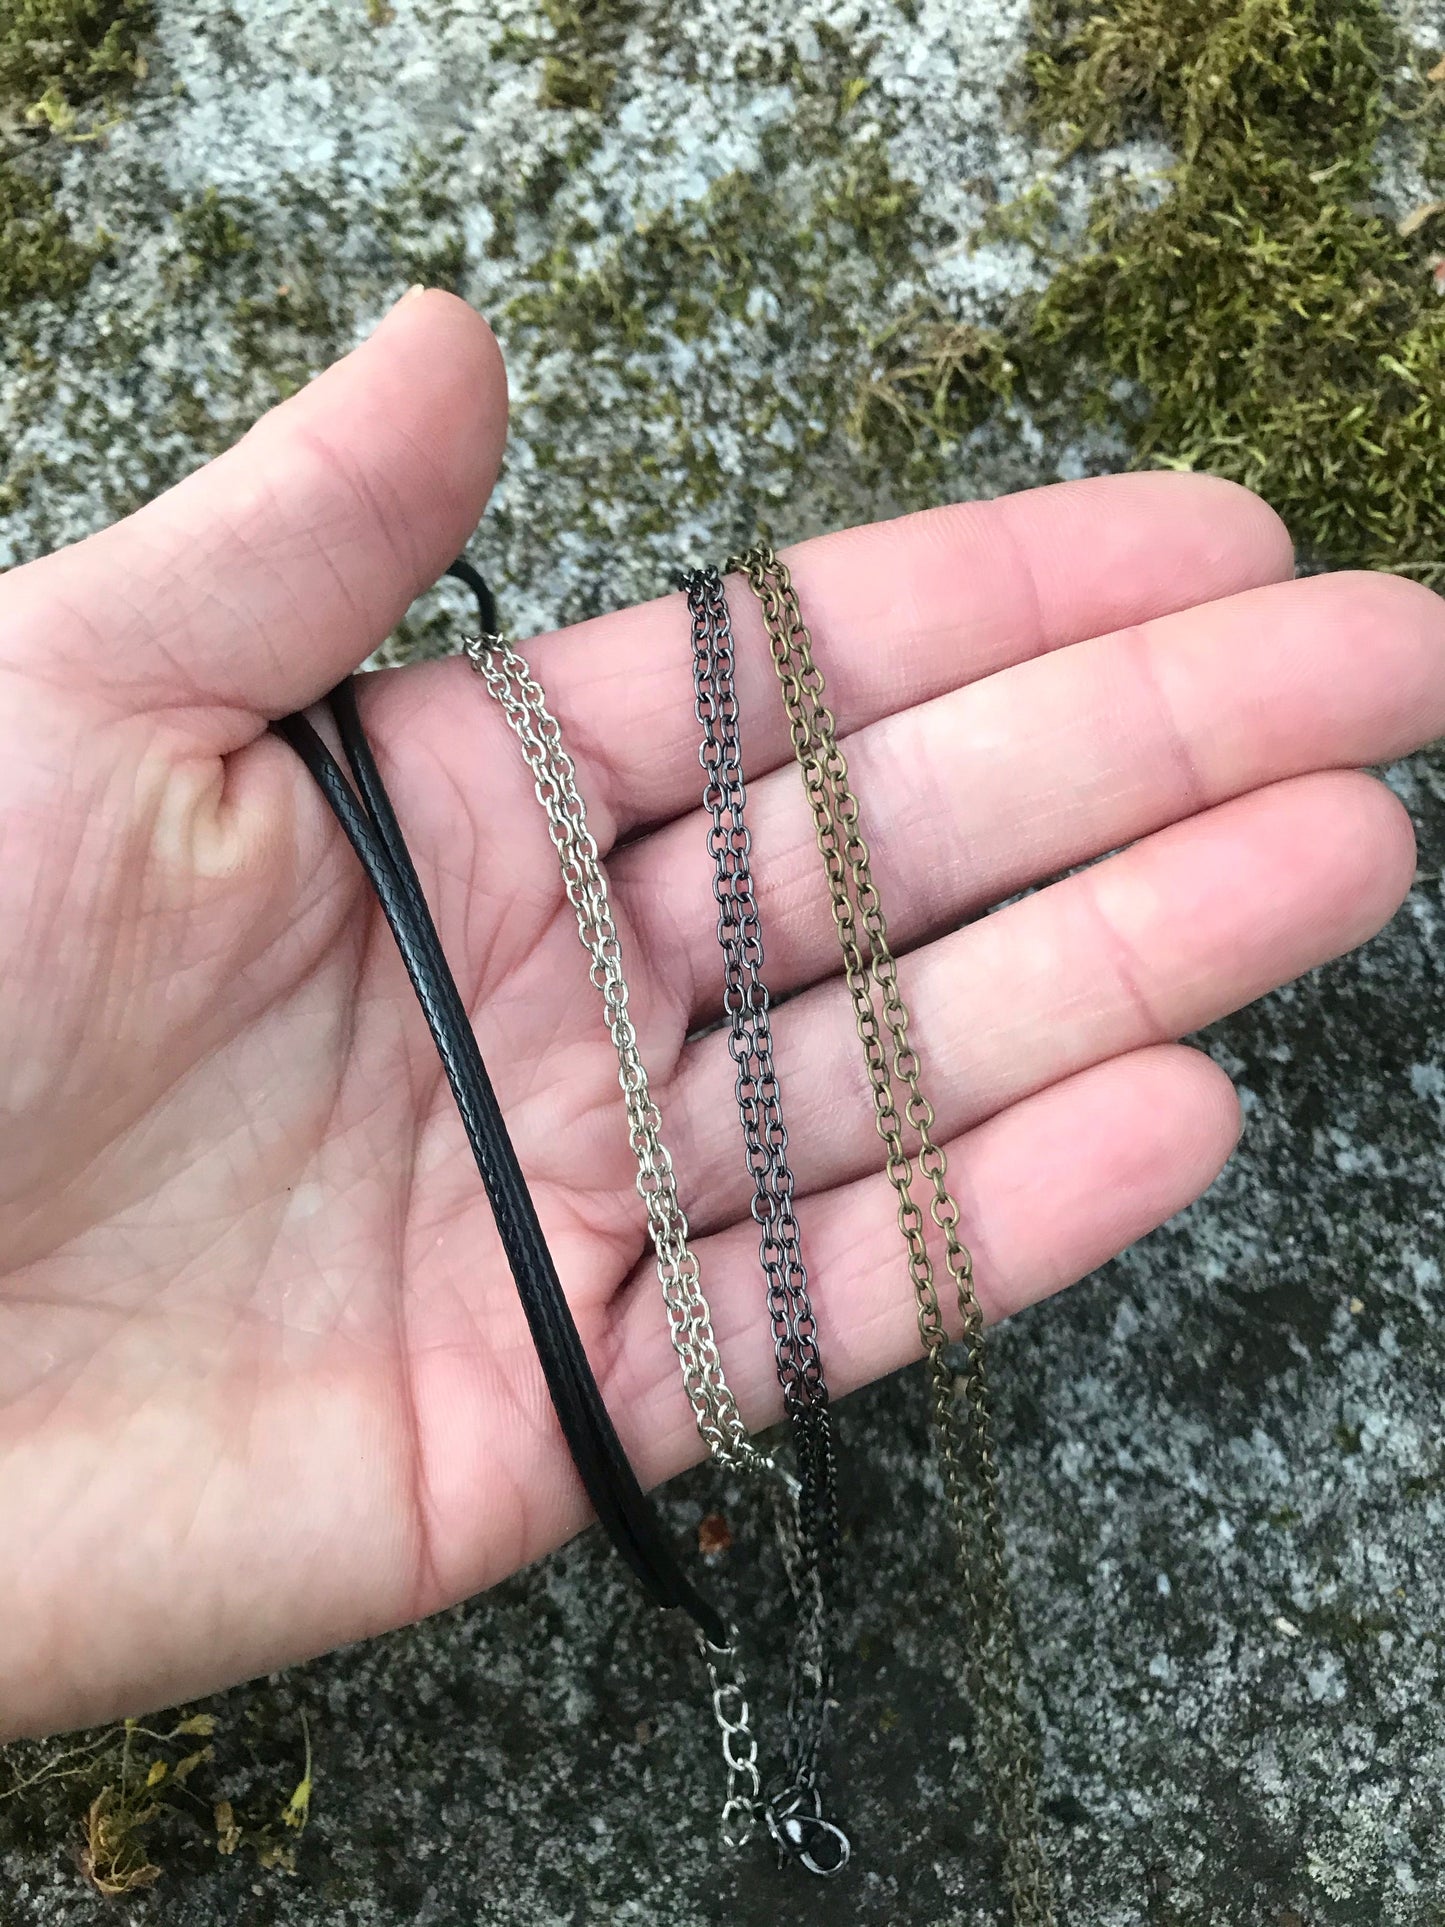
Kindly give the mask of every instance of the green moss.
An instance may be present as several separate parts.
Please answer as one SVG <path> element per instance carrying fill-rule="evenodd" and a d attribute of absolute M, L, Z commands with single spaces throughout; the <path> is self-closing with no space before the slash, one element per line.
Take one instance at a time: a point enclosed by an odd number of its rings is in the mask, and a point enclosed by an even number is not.
<path fill-rule="evenodd" d="M 462 221 L 463 197 L 448 178 L 444 159 L 417 157 L 409 166 L 399 186 L 376 211 L 377 229 L 388 243 L 397 276 L 403 285 L 419 284 L 461 293 L 469 265 Z"/>
<path fill-rule="evenodd" d="M 37 299 L 58 301 L 75 296 L 104 252 L 104 237 L 80 238 L 53 200 L 51 147 L 58 139 L 83 132 L 82 111 L 103 122 L 128 87 L 146 71 L 141 45 L 153 22 L 149 0 L 11 0 L 0 15 L 0 314 L 8 314 Z M 44 138 L 28 137 L 8 154 L 2 132 L 7 119 L 47 130 Z"/>
<path fill-rule="evenodd" d="M 1413 139 L 1427 167 L 1442 160 L 1441 88 L 1420 74 L 1377 0 L 1049 0 L 1036 0 L 1027 117 L 1065 152 L 1140 135 L 1164 136 L 1178 158 L 1162 184 L 1119 185 L 1096 196 L 1082 244 L 1054 258 L 1051 283 L 1012 318 L 994 348 L 949 360 L 946 334 L 909 344 L 891 373 L 912 425 L 943 435 L 972 425 L 994 395 L 1019 394 L 1064 433 L 1082 419 L 1122 432 L 1138 464 L 1210 470 L 1244 482 L 1275 504 L 1308 554 L 1331 563 L 1445 572 L 1445 485 L 1438 457 L 1445 424 L 1445 313 L 1432 277 L 1430 221 L 1406 235 L 1379 209 L 1372 184 L 1381 134 Z M 1047 223 L 1049 208 L 1035 204 L 1020 225 Z"/>
<path fill-rule="evenodd" d="M 260 1868 L 295 1871 L 297 1839 L 304 1832 L 313 1795 L 311 1735 L 303 1714 L 299 1739 L 300 1780 L 292 1763 L 279 1781 L 246 1769 L 233 1735 L 228 1747 L 217 1714 L 203 1712 L 184 1717 L 168 1715 L 158 1728 L 133 1720 L 54 1744 L 19 1744 L 6 1749 L 0 1779 L 0 1846 L 29 1855 L 57 1852 L 67 1842 L 80 1873 L 99 1894 L 113 1899 L 154 1885 L 171 1869 L 194 1878 L 220 1856 L 245 1852 Z"/>
<path fill-rule="evenodd" d="M 1437 563 L 1445 554 L 1445 487 L 1438 458 L 1445 421 L 1445 323 L 1423 234 L 1406 239 L 1371 203 L 1375 150 L 1390 111 L 1386 80 L 1405 56 L 1376 0 L 1217 0 L 1182 10 L 1159 0 L 1122 0 L 1103 28 L 1095 19 L 1056 29 L 1057 49 L 1034 57 L 1035 117 L 1072 140 L 1105 139 L 1158 122 L 1181 155 L 1167 197 L 1154 208 L 1127 194 L 1103 198 L 1095 210 L 1084 255 L 1063 267 L 1029 319 L 1041 391 L 1082 401 L 1093 415 L 1123 423 L 1141 460 L 1221 471 L 1257 489 L 1282 512 L 1306 548 L 1331 561 L 1362 564 Z M 1112 386 L 1121 377 L 1138 388 L 1121 403 Z M 1438 103 L 1426 92 L 1418 105 L 1432 115 Z"/>
<path fill-rule="evenodd" d="M 38 180 L 18 168 L 0 165 L 0 314 L 35 298 L 63 300 L 83 287 L 96 260 L 104 253 L 103 238 L 89 243 L 76 240 L 68 220 L 54 207 L 51 194 Z"/>
<path fill-rule="evenodd" d="M 540 0 L 538 12 L 543 32 L 513 26 L 493 50 L 499 56 L 538 63 L 540 71 L 538 101 L 545 108 L 577 110 L 599 115 L 606 110 L 616 81 L 623 44 L 629 30 L 643 18 L 642 0 Z M 655 27 L 656 7 L 648 12 Z"/>
<path fill-rule="evenodd" d="M 248 203 L 208 185 L 195 200 L 181 205 L 175 215 L 174 230 L 188 263 L 199 269 L 238 259 L 255 253 L 257 245 L 254 234 L 254 211 Z"/>
<path fill-rule="evenodd" d="M 51 103 L 43 118 L 53 121 L 60 111 L 111 102 L 145 71 L 143 46 L 153 27 L 152 0 L 8 0 L 0 19 L 0 100 L 31 109 L 43 101 Z"/>
<path fill-rule="evenodd" d="M 606 107 L 616 75 L 616 68 L 611 62 L 575 54 L 569 56 L 549 54 L 543 58 L 539 103 L 546 107 L 585 109 L 599 113 Z"/>
<path fill-rule="evenodd" d="M 927 300 L 873 338 L 871 367 L 860 379 L 849 421 L 850 434 L 876 468 L 885 470 L 915 493 L 923 494 L 937 476 L 941 458 L 960 437 L 983 425 L 1013 394 L 1019 370 L 1002 331 L 949 319 Z"/>

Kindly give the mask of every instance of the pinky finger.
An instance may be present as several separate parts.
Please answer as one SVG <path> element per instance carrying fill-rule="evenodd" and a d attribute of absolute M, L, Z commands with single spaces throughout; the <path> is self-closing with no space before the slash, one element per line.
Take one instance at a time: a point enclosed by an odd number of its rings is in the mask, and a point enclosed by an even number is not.
<path fill-rule="evenodd" d="M 949 1180 L 974 1257 L 979 1297 L 991 1323 L 1079 1280 L 1196 1199 L 1216 1178 L 1238 1139 L 1240 1109 L 1227 1075 L 1197 1050 L 1170 1043 L 1098 1064 L 1019 1102 L 948 1146 Z M 892 1191 L 881 1174 L 806 1199 L 798 1210 L 826 1374 L 835 1397 L 920 1357 L 920 1340 Z M 638 1472 L 650 1483 L 670 1476 L 699 1457 L 699 1441 L 682 1391 L 655 1279 L 641 1266 L 620 1300 L 609 1399 Z M 769 1425 L 782 1413 L 753 1226 L 748 1220 L 698 1242 L 697 1250 L 728 1377 L 751 1428 Z M 951 1332 L 957 1329 L 956 1306 L 945 1305 Z"/>

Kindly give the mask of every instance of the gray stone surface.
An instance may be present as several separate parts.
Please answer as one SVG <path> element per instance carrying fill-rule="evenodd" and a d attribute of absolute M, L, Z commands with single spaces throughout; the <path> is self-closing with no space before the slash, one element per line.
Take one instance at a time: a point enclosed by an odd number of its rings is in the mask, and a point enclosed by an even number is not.
<path fill-rule="evenodd" d="M 483 538 L 519 630 L 656 590 L 679 555 L 717 551 L 761 514 L 789 537 L 931 494 L 968 494 L 1106 459 L 1108 450 L 1046 448 L 1018 421 L 904 476 L 880 471 L 849 420 L 873 341 L 929 288 L 974 315 L 1029 271 L 1022 256 L 959 246 L 992 192 L 1016 192 L 1046 163 L 1008 131 L 998 90 L 1023 44 L 1024 0 L 771 8 L 672 4 L 598 8 L 597 58 L 616 69 L 603 112 L 538 106 L 548 31 L 533 4 L 400 4 L 390 24 L 369 27 L 362 0 L 164 0 L 151 76 L 127 122 L 64 162 L 66 204 L 117 239 L 77 303 L 24 320 L 34 356 L 0 369 L 0 443 L 11 493 L 0 548 L 11 560 L 102 522 L 232 437 L 268 398 L 342 347 L 412 278 L 452 280 L 496 317 L 513 367 L 517 430 L 497 513 Z M 1391 774 L 1421 828 L 1422 876 L 1399 920 L 1371 949 L 1220 1025 L 1206 1041 L 1244 1093 L 1248 1129 L 1237 1161 L 1206 1201 L 1062 1299 L 1016 1320 L 996 1342 L 1000 1425 L 1023 1620 L 1047 1745 L 1044 1810 L 1074 1926 L 1424 1927 L 1445 1917 L 1445 1660 L 1441 1145 L 1445 1138 L 1445 763 L 1437 752 Z M 273 1810 L 295 1779 L 304 1711 L 316 1746 L 316 1798 L 294 1875 L 217 1855 L 208 1827 L 170 1830 L 161 1883 L 123 1908 L 154 1927 L 639 1923 L 659 1927 L 835 1922 L 911 1927 L 993 1920 L 991 1852 L 957 1730 L 957 1626 L 917 1373 L 847 1402 L 840 1801 L 857 1828 L 857 1867 L 834 1888 L 782 1884 L 765 1863 L 725 1864 L 714 1845 L 715 1762 L 685 1641 L 650 1618 L 595 1534 L 465 1609 L 219 1699 L 215 1790 Z M 74 1870 L 74 1828 L 15 1813 L 0 1822 L 0 1922 L 71 1927 L 100 1907 Z M 884 217 L 877 261 L 835 210 L 869 141 L 922 197 L 905 224 Z M 734 257 L 714 186 L 736 168 L 764 181 Z M 678 1481 L 665 1503 L 680 1537 L 720 1498 L 706 1471 Z M 597 281 L 549 311 L 558 236 Z M 790 329 L 783 300 L 799 246 L 816 289 L 807 329 Z M 717 306 L 698 325 L 677 307 L 683 265 Z M 445 624 L 421 616 L 397 647 L 442 647 Z M 756 1576 L 737 1550 L 719 1575 L 745 1593 Z M 847 148 L 829 131 L 852 91 Z M 1136 152 L 1094 166 L 1149 166 Z"/>

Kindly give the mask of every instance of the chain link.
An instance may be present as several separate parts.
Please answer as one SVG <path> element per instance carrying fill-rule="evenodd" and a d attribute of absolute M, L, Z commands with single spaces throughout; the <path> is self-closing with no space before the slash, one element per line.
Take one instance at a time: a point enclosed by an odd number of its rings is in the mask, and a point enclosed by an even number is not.
<path fill-rule="evenodd" d="M 724 968 L 724 1006 L 756 1223 L 777 1367 L 799 1469 L 796 1567 L 788 1572 L 800 1629 L 791 1653 L 787 1780 L 772 1802 L 775 1812 L 797 1813 L 816 1792 L 833 1678 L 828 1582 L 838 1549 L 836 1466 L 829 1402 L 794 1202 L 794 1182 L 774 1058 L 769 993 L 762 975 L 763 948 L 752 866 L 738 721 L 732 628 L 722 580 L 715 568 L 689 571 L 682 580 L 690 612 L 696 714 L 704 732 L 699 755 L 705 778 L 703 803 L 712 823 L 708 838 Z"/>
<path fill-rule="evenodd" d="M 736 1636 L 728 1647 L 715 1646 L 699 1632 L 698 1645 L 709 1679 L 714 1720 L 720 1732 L 726 1773 L 726 1791 L 721 1818 L 721 1833 L 725 1846 L 741 1851 L 755 1835 L 762 1805 L 761 1782 L 745 1684 L 737 1661 Z"/>
<path fill-rule="evenodd" d="M 616 1050 L 632 1149 L 638 1165 L 637 1188 L 644 1204 L 672 1340 L 700 1436 L 710 1455 L 724 1466 L 769 1480 L 779 1476 L 773 1459 L 754 1445 L 724 1375 L 710 1312 L 677 1189 L 672 1159 L 662 1138 L 660 1113 L 652 1096 L 631 1015 L 618 935 L 596 842 L 590 830 L 573 763 L 539 685 L 526 662 L 502 637 L 483 637 L 466 645 L 469 659 L 505 713 L 531 769 L 583 945 L 589 957 L 591 980 L 603 998 L 606 1022 Z"/>
<path fill-rule="evenodd" d="M 759 603 L 825 868 L 855 1021 L 867 1064 L 878 1132 L 887 1152 L 886 1175 L 894 1190 L 930 1381 L 935 1436 L 946 1499 L 955 1529 L 960 1573 L 973 1637 L 967 1649 L 971 1690 L 979 1712 L 979 1753 L 997 1819 L 1015 1927 L 1052 1927 L 1055 1918 L 1050 1874 L 1040 1840 L 1033 1741 L 1022 1708 L 1015 1622 L 1007 1574 L 997 1461 L 992 1438 L 983 1320 L 955 1201 L 947 1185 L 947 1157 L 933 1135 L 934 1113 L 921 1088 L 919 1058 L 909 1039 L 909 1019 L 843 753 L 789 571 L 767 544 L 759 544 L 728 565 L 742 571 Z M 963 1369 L 953 1370 L 921 1205 L 914 1196 L 915 1165 L 929 1183 L 929 1215 L 940 1234 L 962 1324 Z M 918 1148 L 910 1153 L 905 1127 Z"/>

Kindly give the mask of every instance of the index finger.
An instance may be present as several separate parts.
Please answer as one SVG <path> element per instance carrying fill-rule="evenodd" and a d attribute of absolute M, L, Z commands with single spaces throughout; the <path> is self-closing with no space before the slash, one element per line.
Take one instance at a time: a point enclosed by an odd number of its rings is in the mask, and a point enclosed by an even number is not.
<path fill-rule="evenodd" d="M 1134 473 L 1056 485 L 988 501 L 952 505 L 823 537 L 784 551 L 826 674 L 830 704 L 842 735 L 1024 659 L 1293 574 L 1292 546 L 1282 522 L 1258 497 L 1238 486 L 1206 475 Z M 619 836 L 697 806 L 701 784 L 693 700 L 689 622 L 679 596 L 590 620 L 524 645 L 584 774 L 589 803 Z M 792 750 L 754 597 L 736 581 L 729 582 L 748 778 L 788 762 Z"/>

